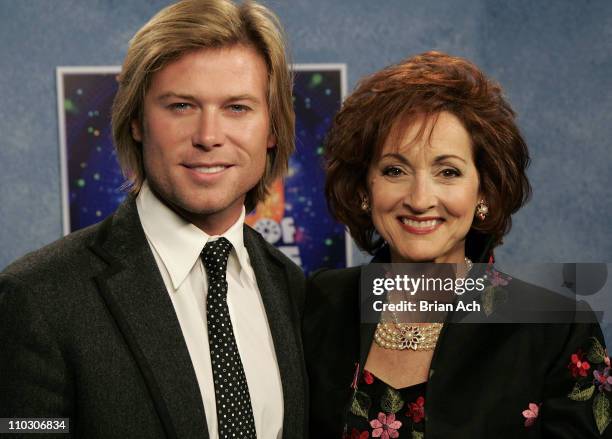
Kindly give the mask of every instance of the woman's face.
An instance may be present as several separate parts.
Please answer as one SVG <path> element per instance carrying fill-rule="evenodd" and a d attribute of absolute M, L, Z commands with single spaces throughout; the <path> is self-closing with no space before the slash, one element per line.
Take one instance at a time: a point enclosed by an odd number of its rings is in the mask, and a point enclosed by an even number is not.
<path fill-rule="evenodd" d="M 478 173 L 474 163 L 471 138 L 457 117 L 447 112 L 441 112 L 437 117 L 427 121 L 422 120 L 407 127 L 400 121 L 395 123 L 383 146 L 380 159 L 372 164 L 368 173 L 368 182 L 372 220 L 377 231 L 390 246 L 392 262 L 420 262 L 424 261 L 462 263 L 465 255 L 465 239 L 473 221 L 476 206 L 480 198 Z M 421 136 L 417 136 L 423 123 L 426 124 Z"/>

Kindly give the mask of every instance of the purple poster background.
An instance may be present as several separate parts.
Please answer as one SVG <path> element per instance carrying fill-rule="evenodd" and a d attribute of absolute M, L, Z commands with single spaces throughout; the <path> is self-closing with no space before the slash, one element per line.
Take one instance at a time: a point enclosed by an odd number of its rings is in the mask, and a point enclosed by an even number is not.
<path fill-rule="evenodd" d="M 283 184 L 279 182 L 273 186 L 270 197 L 247 218 L 247 222 L 302 267 L 307 273 L 322 266 L 340 268 L 350 264 L 350 247 L 344 228 L 329 216 L 323 195 L 324 175 L 322 166 L 323 140 L 333 117 L 340 107 L 344 91 L 345 75 L 344 65 L 295 65 L 294 105 L 296 112 L 296 138 L 297 150 L 290 160 L 289 173 Z M 117 87 L 116 78 L 118 67 L 58 67 L 58 103 L 62 172 L 64 233 L 69 233 L 98 222 L 113 212 L 127 195 L 121 189 L 124 179 L 118 166 L 110 131 L 110 110 Z"/>

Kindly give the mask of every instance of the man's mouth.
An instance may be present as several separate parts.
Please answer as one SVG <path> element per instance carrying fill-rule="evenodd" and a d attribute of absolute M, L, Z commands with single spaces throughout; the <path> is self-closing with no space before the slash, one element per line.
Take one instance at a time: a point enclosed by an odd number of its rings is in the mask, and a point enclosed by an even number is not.
<path fill-rule="evenodd" d="M 191 169 L 199 173 L 204 174 L 212 174 L 221 172 L 228 168 L 229 168 L 229 166 L 221 165 L 218 165 L 214 166 L 204 166 L 192 167 Z"/>

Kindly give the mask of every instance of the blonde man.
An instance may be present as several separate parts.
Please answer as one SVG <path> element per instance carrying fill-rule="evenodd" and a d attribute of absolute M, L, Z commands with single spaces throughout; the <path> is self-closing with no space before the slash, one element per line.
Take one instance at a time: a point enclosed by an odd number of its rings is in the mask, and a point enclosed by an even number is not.
<path fill-rule="evenodd" d="M 1 368 L 0 417 L 69 417 L 71 432 L 79 437 L 96 438 L 120 437 L 305 438 L 305 378 L 299 326 L 303 300 L 303 275 L 297 267 L 244 223 L 244 216 L 266 195 L 268 185 L 286 171 L 288 159 L 294 148 L 291 85 L 281 28 L 273 13 L 252 1 L 238 6 L 226 0 L 185 0 L 161 10 L 132 39 L 122 70 L 112 115 L 113 133 L 118 155 L 131 195 L 105 222 L 71 235 L 12 264 L 0 276 L 0 343 L 3 349 Z"/>

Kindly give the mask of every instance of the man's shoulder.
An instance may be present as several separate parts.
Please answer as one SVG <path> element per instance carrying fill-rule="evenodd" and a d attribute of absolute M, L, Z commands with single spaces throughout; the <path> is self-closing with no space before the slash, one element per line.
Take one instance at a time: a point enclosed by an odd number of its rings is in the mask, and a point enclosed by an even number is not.
<path fill-rule="evenodd" d="M 51 243 L 37 250 L 31 252 L 19 258 L 7 266 L 1 273 L 3 278 L 11 278 L 25 283 L 48 282 L 55 279 L 81 274 L 93 265 L 92 259 L 97 259 L 90 249 L 96 238 L 102 223 L 98 223 L 70 234 Z"/>

